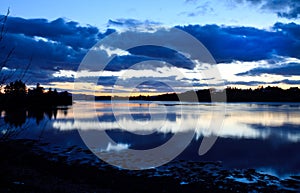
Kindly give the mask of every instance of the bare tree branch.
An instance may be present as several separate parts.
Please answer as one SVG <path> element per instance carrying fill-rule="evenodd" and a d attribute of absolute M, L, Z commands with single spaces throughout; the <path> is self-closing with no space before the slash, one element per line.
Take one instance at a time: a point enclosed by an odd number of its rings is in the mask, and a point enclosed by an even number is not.
<path fill-rule="evenodd" d="M 0 18 L 1 25 L 0 38 L 0 43 L 2 41 L 4 36 L 6 33 L 5 27 L 7 20 L 8 16 L 10 13 L 10 9 L 8 8 L 6 15 L 2 18 Z"/>
<path fill-rule="evenodd" d="M 22 80 L 25 76 L 28 71 L 30 66 L 31 66 L 32 60 L 32 55 L 29 62 L 22 73 L 19 73 L 19 77 L 13 77 L 17 74 L 18 74 L 16 70 L 10 70 L 9 72 L 9 68 L 7 69 L 8 71 L 4 71 L 6 66 L 7 68 L 8 66 L 8 64 L 16 48 L 14 47 L 10 49 L 2 61 L 0 61 L 0 93 L 3 86 L 10 80 L 11 82 L 13 78 Z M 2 40 L 2 44 L 3 42 L 4 39 L 7 32 L 6 27 L 7 22 L 9 14 L 10 14 L 10 9 L 8 8 L 6 15 L 5 15 L 1 18 L 0 19 L 0 45 Z M 5 50 L 6 46 L 6 45 L 3 44 L 4 45 L 0 47 L 1 50 Z"/>

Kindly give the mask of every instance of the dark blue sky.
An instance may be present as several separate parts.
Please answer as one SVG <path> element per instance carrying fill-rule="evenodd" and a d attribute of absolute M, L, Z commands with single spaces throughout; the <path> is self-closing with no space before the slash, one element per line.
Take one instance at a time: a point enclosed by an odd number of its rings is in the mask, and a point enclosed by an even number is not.
<path fill-rule="evenodd" d="M 5 26 L 6 32 L 1 44 L 0 60 L 4 60 L 10 50 L 15 49 L 10 60 L 2 70 L 2 74 L 7 74 L 15 72 L 15 78 L 22 74 L 32 58 L 31 64 L 24 78 L 29 85 L 39 82 L 48 87 L 55 87 L 72 90 L 72 83 L 78 67 L 86 54 L 97 42 L 116 31 L 120 33 L 152 33 L 158 35 L 167 28 L 175 27 L 191 34 L 207 48 L 215 59 L 225 85 L 243 87 L 265 85 L 278 85 L 282 87 L 299 86 L 300 78 L 300 27 L 299 23 L 300 9 L 300 2 L 289 0 L 284 1 L 248 0 L 230 0 L 220 3 L 216 1 L 206 1 L 189 0 L 187 1 L 175 1 L 171 5 L 165 1 L 156 4 L 140 3 L 136 1 L 122 2 L 122 6 L 113 6 L 115 2 L 98 3 L 93 1 L 88 5 L 76 1 L 72 3 L 55 1 L 42 3 L 35 1 L 25 3 L 20 1 L 5 1 L 0 7 L 4 15 L 8 6 L 11 12 Z M 146 46 L 116 53 L 116 58 L 105 68 L 105 73 L 98 82 L 98 88 L 105 92 L 111 92 L 115 81 L 131 66 L 139 62 L 155 60 L 169 62 L 182 71 L 184 76 L 173 74 L 162 66 L 152 69 L 151 65 L 138 69 L 131 69 L 137 76 L 131 76 L 127 81 L 146 78 L 145 74 L 154 74 L 159 71 L 166 75 L 160 79 L 166 83 L 178 81 L 178 88 L 185 87 L 181 90 L 189 90 L 191 84 L 197 88 L 214 87 L 201 78 L 199 74 L 202 66 L 192 62 L 183 54 L 157 47 Z M 156 84 L 152 82 L 151 84 L 144 83 L 143 91 L 155 92 Z M 92 71 L 85 74 L 87 82 L 90 76 L 96 76 Z M 86 90 L 94 88 L 91 84 Z M 123 91 L 127 88 L 118 88 Z M 102 11 L 96 12 L 97 8 Z M 161 84 L 157 81 L 157 86 Z"/>

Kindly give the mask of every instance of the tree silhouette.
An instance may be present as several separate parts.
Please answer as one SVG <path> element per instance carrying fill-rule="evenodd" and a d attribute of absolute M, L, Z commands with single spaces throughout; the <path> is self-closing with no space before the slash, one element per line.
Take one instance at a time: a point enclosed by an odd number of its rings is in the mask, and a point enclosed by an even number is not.
<path fill-rule="evenodd" d="M 25 96 L 25 95 L 27 92 L 27 88 L 25 84 L 20 80 L 16 80 L 18 81 L 12 82 L 9 84 L 5 86 L 4 91 L 6 95 L 19 96 Z"/>

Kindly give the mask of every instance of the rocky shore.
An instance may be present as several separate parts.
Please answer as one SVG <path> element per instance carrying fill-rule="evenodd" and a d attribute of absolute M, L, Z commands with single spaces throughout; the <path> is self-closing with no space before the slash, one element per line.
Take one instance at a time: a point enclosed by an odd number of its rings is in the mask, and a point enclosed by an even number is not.
<path fill-rule="evenodd" d="M 79 192 L 300 192 L 300 176 L 292 176 L 286 179 L 280 179 L 274 176 L 259 173 L 253 169 L 237 170 L 233 170 L 225 169 L 220 162 L 199 162 L 175 161 L 155 169 L 139 171 L 131 171 L 119 169 L 106 164 L 92 155 L 89 151 L 74 147 L 69 147 L 65 149 L 57 147 L 57 152 L 50 153 L 44 150 L 47 144 L 40 144 L 39 142 L 30 140 L 11 140 L 0 142 L 0 192 L 4 193 L 9 192 L 70 192 L 74 193 Z M 70 159 L 72 152 L 94 158 L 94 160 L 90 160 L 81 155 L 81 159 Z"/>

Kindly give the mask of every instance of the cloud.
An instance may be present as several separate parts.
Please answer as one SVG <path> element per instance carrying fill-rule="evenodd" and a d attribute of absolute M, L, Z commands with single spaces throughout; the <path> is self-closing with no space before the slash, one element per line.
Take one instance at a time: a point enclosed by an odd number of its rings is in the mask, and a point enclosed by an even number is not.
<path fill-rule="evenodd" d="M 186 87 L 188 90 L 191 89 L 192 84 L 181 81 L 177 79 L 176 80 L 176 76 L 155 77 L 148 77 L 144 76 L 146 77 L 131 77 L 127 79 L 120 79 L 116 80 L 113 84 L 114 88 L 114 92 L 126 92 L 130 93 L 133 89 L 137 92 L 180 92 L 182 87 Z M 106 82 L 102 81 L 97 83 L 99 83 L 99 85 L 104 85 L 105 83 Z M 104 80 L 108 78 L 107 76 Z"/>
<path fill-rule="evenodd" d="M 8 17 L 6 24 L 5 22 L 6 33 L 4 38 L 1 43 L 0 61 L 3 61 L 9 52 L 14 49 L 12 56 L 7 64 L 7 67 L 12 68 L 16 68 L 18 72 L 12 78 L 13 80 L 21 77 L 16 75 L 22 75 L 30 63 L 29 69 L 27 71 L 26 75 L 27 77 L 31 76 L 30 80 L 36 82 L 44 82 L 52 80 L 66 80 L 62 77 L 53 77 L 52 74 L 62 69 L 65 70 L 76 70 L 83 57 L 92 46 L 102 38 L 116 31 L 108 28 L 106 32 L 102 33 L 95 27 L 91 26 L 80 26 L 79 23 L 72 21 L 67 21 L 61 18 L 51 21 L 44 19 L 27 19 L 16 17 Z M 33 60 L 30 62 L 30 57 Z"/>
<path fill-rule="evenodd" d="M 115 83 L 118 79 L 118 77 L 116 76 L 101 76 L 100 78 L 99 76 L 98 83 L 97 81 L 98 85 L 106 86 L 110 86 L 115 85 Z"/>
<path fill-rule="evenodd" d="M 120 151 L 129 149 L 130 145 L 128 144 L 116 143 L 118 144 L 114 145 L 110 143 L 108 143 L 108 145 L 106 149 L 102 151 L 110 152 L 111 151 Z"/>
<path fill-rule="evenodd" d="M 43 19 L 27 19 L 16 17 L 8 17 L 7 32 L 5 37 L 1 43 L 2 47 L 0 54 L 0 62 L 4 59 L 9 51 L 14 48 L 13 56 L 6 67 L 10 69 L 16 69 L 16 75 L 20 77 L 27 67 L 30 58 L 32 57 L 32 62 L 24 78 L 31 83 L 70 82 L 75 78 L 66 72 L 72 73 L 76 71 L 82 59 L 92 46 L 101 39 L 106 37 L 117 30 L 109 28 L 104 32 L 100 32 L 95 26 L 82 26 L 78 23 L 73 21 L 67 21 L 61 18 L 51 21 Z M 300 75 L 300 70 L 298 62 L 285 61 L 279 65 L 277 61 L 281 58 L 293 58 L 300 59 L 300 25 L 293 23 L 275 23 L 269 30 L 250 27 L 222 26 L 214 25 L 199 25 L 177 26 L 175 27 L 191 34 L 206 46 L 218 63 L 231 63 L 237 61 L 255 61 L 266 60 L 270 61 L 268 68 L 255 68 L 246 72 L 237 73 L 238 77 L 247 75 L 254 76 L 265 73 L 285 76 Z M 137 70 L 155 70 L 169 63 L 183 70 L 193 70 L 197 67 L 189 58 L 190 53 L 180 53 L 170 48 L 151 45 L 145 45 L 125 50 L 112 48 L 104 46 L 99 50 L 103 57 L 115 56 L 106 67 L 106 71 L 119 72 L 129 68 L 138 63 L 146 61 L 161 61 L 156 66 L 146 63 L 141 64 Z M 171 29 L 155 27 L 160 23 L 149 21 L 140 21 L 132 19 L 118 19 L 109 21 L 109 27 L 120 27 L 129 29 L 118 33 L 126 33 L 131 41 L 139 43 L 141 39 L 135 39 L 135 37 L 148 38 L 152 36 L 143 36 L 147 31 L 138 31 L 142 28 L 155 30 L 150 33 L 153 37 L 163 40 L 167 31 Z M 99 85 L 106 86 L 110 86 L 114 85 L 118 77 L 116 76 L 108 76 L 98 80 Z M 154 90 L 162 86 L 156 82 L 147 81 L 139 89 L 150 89 Z M 176 82 L 176 78 L 167 75 L 165 79 L 157 80 L 168 83 Z M 186 40 L 176 36 L 173 41 L 181 45 L 186 46 Z M 227 82 L 231 84 L 254 85 L 261 82 L 244 82 Z M 197 86 L 203 86 L 202 82 L 190 81 L 185 82 L 193 83 Z M 138 77 L 135 81 L 133 78 L 126 81 L 139 82 Z M 181 85 L 175 85 L 175 87 L 186 86 L 182 82 Z M 83 80 L 89 81 L 88 77 Z M 287 80 L 281 82 L 289 83 Z M 7 70 L 2 73 L 9 73 Z M 144 79 L 140 75 L 139 79 Z M 289 81 L 292 84 L 296 83 Z"/>
<path fill-rule="evenodd" d="M 294 85 L 300 85 L 300 80 L 291 80 L 285 79 L 280 81 L 274 82 L 272 83 L 276 84 L 283 83 L 285 84 Z"/>
<path fill-rule="evenodd" d="M 128 51 L 117 48 L 105 47 L 104 45 L 100 45 L 98 49 L 98 50 L 102 50 L 105 51 L 109 58 L 110 57 L 113 55 L 121 56 L 125 56 L 131 54 Z"/>
<path fill-rule="evenodd" d="M 197 6 L 194 11 L 185 12 L 181 12 L 180 15 L 187 15 L 189 17 L 197 17 L 195 16 L 210 14 L 214 13 L 214 9 L 213 8 L 210 4 L 210 2 L 206 2 L 202 4 Z M 188 3 L 195 3 L 198 1 L 193 1 L 189 0 L 191 1 L 185 1 Z"/>
<path fill-rule="evenodd" d="M 274 67 L 262 68 L 261 67 L 252 69 L 248 71 L 239 73 L 235 75 L 242 76 L 258 76 L 262 74 L 268 74 L 281 75 L 286 77 L 289 76 L 294 76 L 292 75 L 298 76 L 296 75 L 300 76 L 300 63 L 289 63 L 287 64 Z"/>
<path fill-rule="evenodd" d="M 269 82 L 257 81 L 225 81 L 225 84 L 228 85 L 240 85 L 253 86 L 257 86 L 262 85 L 267 83 Z"/>
<path fill-rule="evenodd" d="M 291 85 L 298 85 L 300 84 L 300 80 L 296 80 L 282 79 L 284 80 L 272 81 L 241 81 L 230 81 L 224 80 L 225 85 L 235 85 L 240 86 L 238 85 L 249 86 L 254 86 L 267 85 L 265 84 L 272 85 L 284 84 Z M 208 85 L 211 86 L 216 86 L 214 85 Z"/>
<path fill-rule="evenodd" d="M 162 25 L 162 23 L 148 20 L 142 21 L 134 19 L 130 19 L 120 18 L 119 19 L 111 20 L 109 20 L 107 26 L 110 27 L 122 29 L 128 30 L 147 31 L 156 31 L 156 29 L 161 27 Z"/>
<path fill-rule="evenodd" d="M 282 23 L 279 22 L 274 24 L 273 29 L 277 31 L 278 33 L 278 31 L 284 33 L 282 34 L 293 36 L 291 37 L 299 40 L 300 34 L 300 25 L 297 24 L 292 22 L 293 23 L 290 23 L 286 24 Z"/>
<path fill-rule="evenodd" d="M 164 62 L 180 68 L 191 69 L 195 68 L 195 63 L 185 56 L 177 51 L 170 48 L 163 47 L 159 46 L 145 45 L 144 46 L 140 46 L 128 49 L 127 51 L 119 51 L 109 63 L 105 66 L 105 70 L 112 71 L 119 71 L 130 68 L 134 65 L 145 61 L 149 61 L 148 63 L 144 63 L 144 65 L 139 65 L 141 69 L 155 69 L 166 65 Z M 164 63 L 156 63 L 153 65 L 152 61 L 160 61 Z M 138 35 L 138 31 L 134 34 Z M 107 50 L 103 51 L 107 54 Z M 118 52 L 113 52 L 116 53 Z"/>
<path fill-rule="evenodd" d="M 72 21 L 67 21 L 61 18 L 51 21 L 44 19 L 25 19 L 17 17 L 9 17 L 6 24 L 7 32 L 14 34 L 22 34 L 28 37 L 42 37 L 55 42 L 60 42 L 66 45 L 71 47 L 76 50 L 80 48 L 89 48 L 96 43 L 96 37 L 99 32 L 98 28 L 91 26 L 86 26 L 84 27 L 79 25 L 79 23 Z M 80 41 L 79 37 L 80 38 L 84 38 L 85 41 Z"/>
<path fill-rule="evenodd" d="M 300 14 L 300 1 L 296 0 L 246 0 L 240 1 L 242 0 L 235 0 L 238 2 L 248 2 L 254 5 L 258 6 L 262 9 L 267 10 L 269 10 L 276 13 L 278 16 L 279 17 L 283 17 L 289 19 L 295 19 L 299 18 Z"/>
<path fill-rule="evenodd" d="M 191 34 L 204 44 L 214 57 L 218 63 L 223 63 L 221 62 L 229 63 L 233 61 L 254 61 L 272 58 L 274 55 L 285 56 L 300 58 L 300 32 L 299 34 L 300 25 L 293 23 L 286 24 L 280 23 L 276 23 L 271 30 L 258 29 L 253 27 L 236 27 L 212 25 L 206 25 L 202 26 L 198 25 L 178 26 L 177 27 Z"/>
<path fill-rule="evenodd" d="M 185 3 L 193 3 L 194 4 L 198 2 L 198 0 L 185 0 Z"/>

